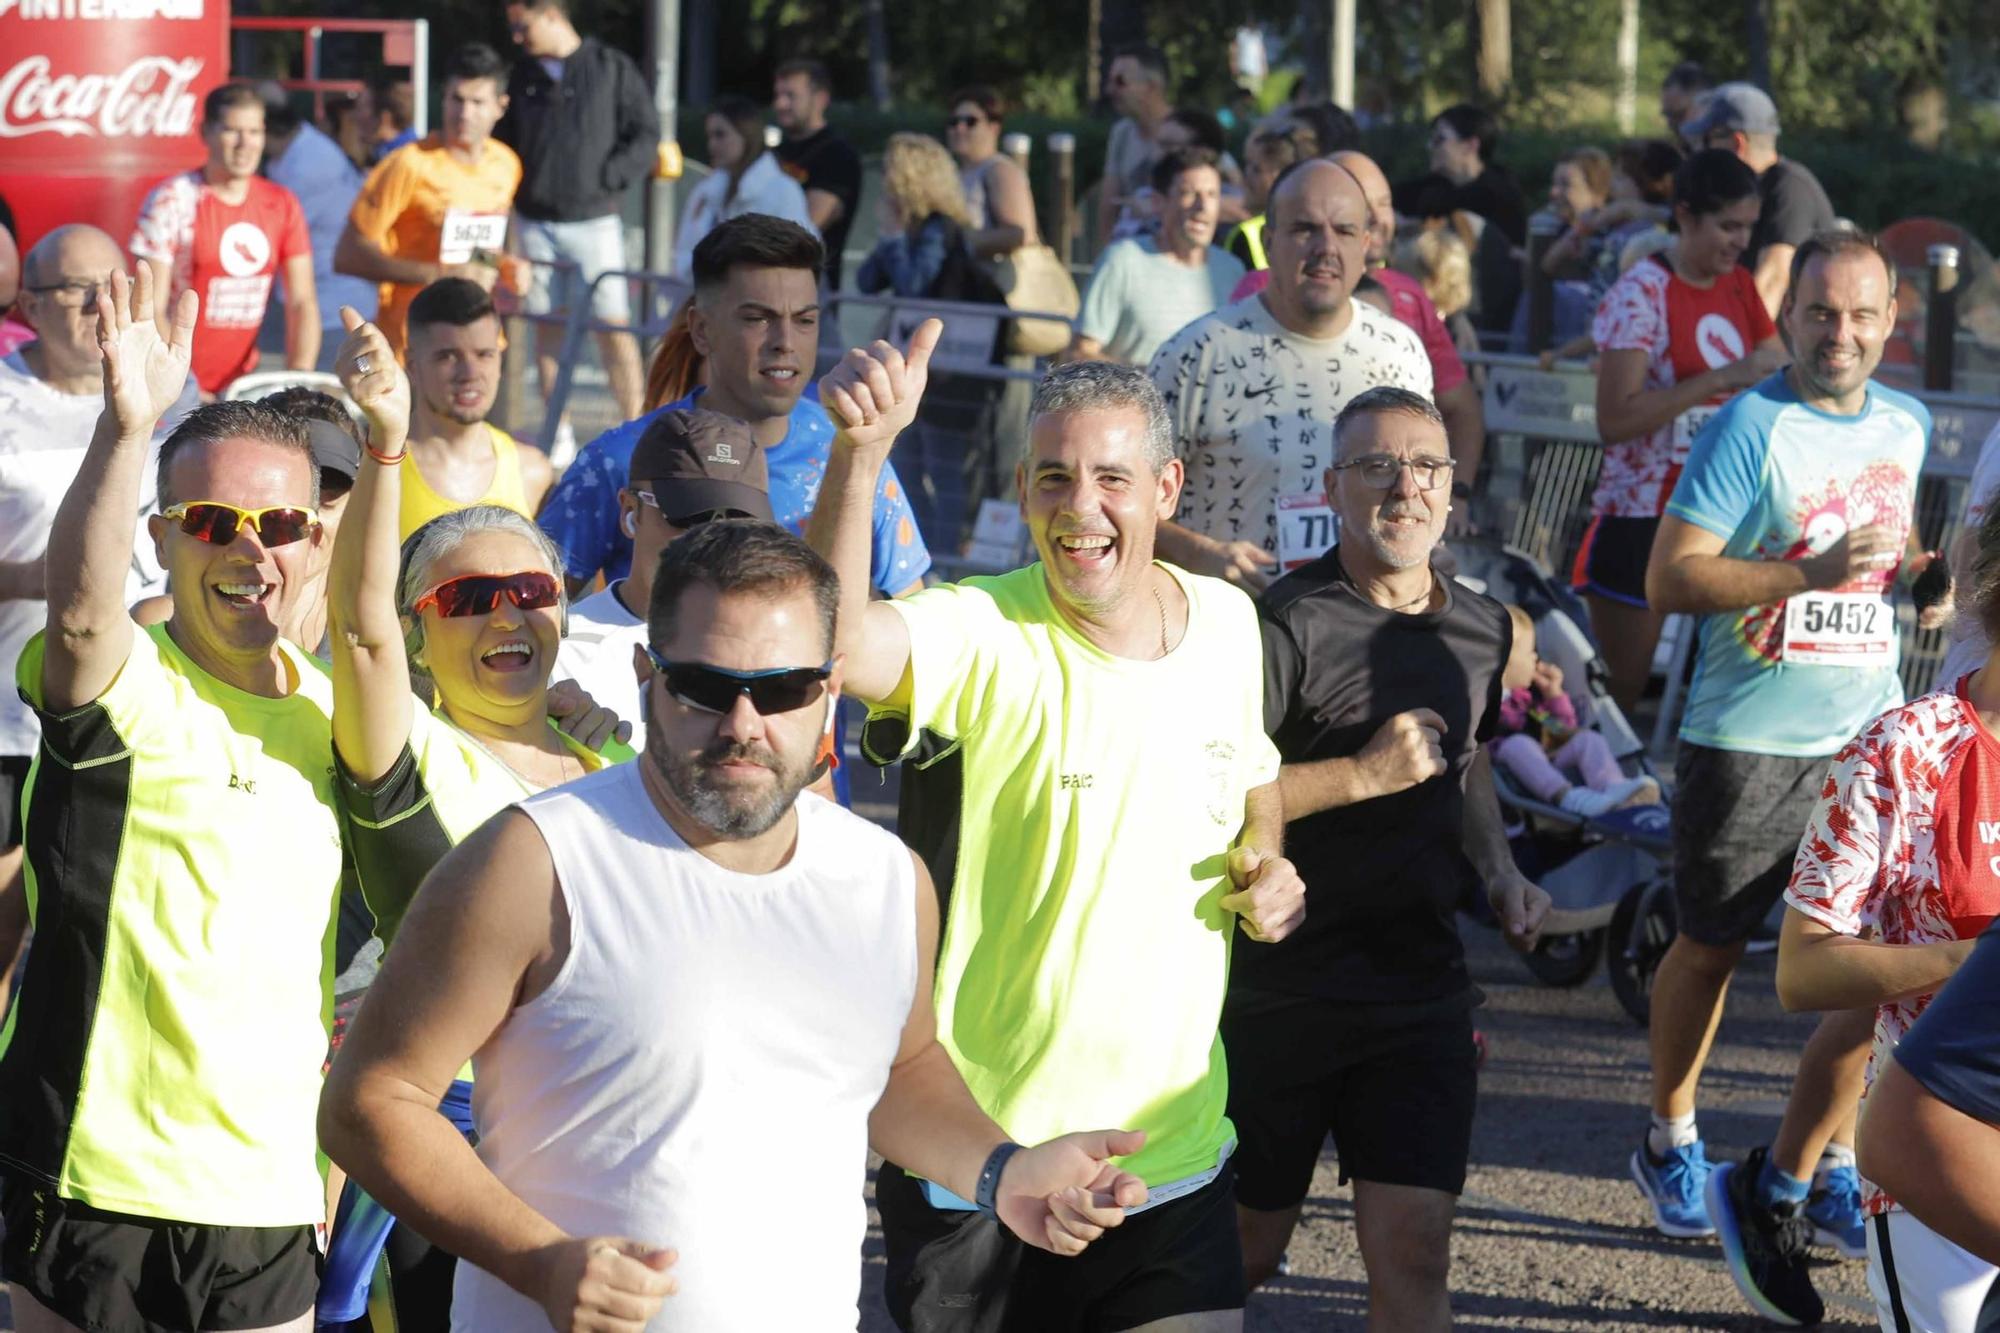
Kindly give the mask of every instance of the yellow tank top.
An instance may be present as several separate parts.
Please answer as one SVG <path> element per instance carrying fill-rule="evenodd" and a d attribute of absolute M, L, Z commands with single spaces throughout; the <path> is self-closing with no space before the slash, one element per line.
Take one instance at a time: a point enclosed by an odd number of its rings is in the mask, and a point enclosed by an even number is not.
<path fill-rule="evenodd" d="M 479 504 L 501 505 L 533 518 L 526 501 L 518 452 L 521 446 L 506 432 L 489 424 L 487 428 L 495 455 L 495 468 L 486 493 L 472 501 L 460 502 L 443 497 L 427 484 L 413 457 L 407 460 L 403 470 L 399 523 L 399 540 L 404 539 L 428 521 L 449 512 Z"/>

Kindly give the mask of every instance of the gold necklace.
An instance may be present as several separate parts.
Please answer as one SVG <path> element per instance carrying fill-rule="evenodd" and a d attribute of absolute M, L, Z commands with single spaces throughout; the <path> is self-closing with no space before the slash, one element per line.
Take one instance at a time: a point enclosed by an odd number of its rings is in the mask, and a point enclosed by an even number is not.
<path fill-rule="evenodd" d="M 1160 622 L 1160 657 L 1164 658 L 1170 651 L 1166 610 L 1163 599 L 1156 584 L 1152 590 L 1159 612 Z"/>

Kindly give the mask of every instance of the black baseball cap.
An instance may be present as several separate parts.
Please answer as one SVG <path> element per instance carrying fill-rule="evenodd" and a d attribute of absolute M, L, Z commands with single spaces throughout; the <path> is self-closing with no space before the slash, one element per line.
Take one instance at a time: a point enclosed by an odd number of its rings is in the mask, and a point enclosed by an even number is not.
<path fill-rule="evenodd" d="M 671 519 L 729 509 L 765 521 L 774 520 L 768 496 L 768 469 L 764 454 L 745 422 L 710 411 L 677 409 L 662 413 L 648 424 L 634 448 L 628 475 L 632 487 L 650 487 L 662 515 Z"/>
<path fill-rule="evenodd" d="M 350 432 L 333 423 L 317 418 L 308 418 L 304 423 L 308 432 L 313 462 L 324 473 L 330 471 L 341 475 L 351 484 L 358 474 L 362 451 Z"/>

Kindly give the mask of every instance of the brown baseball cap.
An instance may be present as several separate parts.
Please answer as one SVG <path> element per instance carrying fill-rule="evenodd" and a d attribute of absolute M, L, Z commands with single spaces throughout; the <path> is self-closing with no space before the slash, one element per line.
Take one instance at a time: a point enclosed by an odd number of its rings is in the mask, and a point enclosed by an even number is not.
<path fill-rule="evenodd" d="M 631 486 L 651 488 L 662 514 L 670 520 L 727 509 L 770 522 L 773 518 L 768 495 L 768 469 L 764 454 L 745 422 L 710 411 L 677 409 L 660 414 L 647 425 L 635 447 L 628 474 Z"/>

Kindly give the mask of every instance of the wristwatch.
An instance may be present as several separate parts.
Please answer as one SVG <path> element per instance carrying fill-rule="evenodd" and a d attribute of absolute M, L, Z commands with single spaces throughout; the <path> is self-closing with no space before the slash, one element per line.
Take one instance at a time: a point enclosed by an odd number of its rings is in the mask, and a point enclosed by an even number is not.
<path fill-rule="evenodd" d="M 991 1151 L 978 1177 L 973 1201 L 979 1210 L 989 1215 L 996 1215 L 997 1185 L 1007 1161 L 1023 1146 L 1014 1142 L 1003 1142 Z"/>
<path fill-rule="evenodd" d="M 1463 499 L 1468 500 L 1473 497 L 1473 490 L 1470 483 L 1463 481 L 1453 481 L 1451 488 L 1451 494 L 1454 499 Z"/>

